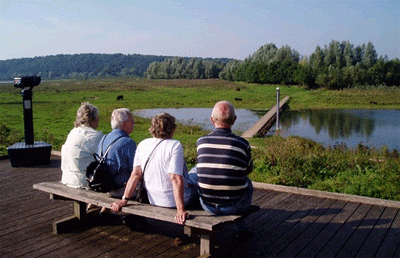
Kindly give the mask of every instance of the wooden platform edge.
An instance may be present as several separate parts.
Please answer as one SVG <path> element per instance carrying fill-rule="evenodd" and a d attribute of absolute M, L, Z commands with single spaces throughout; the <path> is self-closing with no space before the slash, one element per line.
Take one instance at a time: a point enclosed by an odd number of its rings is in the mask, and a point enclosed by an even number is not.
<path fill-rule="evenodd" d="M 324 191 L 303 188 L 271 184 L 256 182 L 253 181 L 253 186 L 256 188 L 285 192 L 296 194 L 306 195 L 311 196 L 325 198 L 336 199 L 351 202 L 358 202 L 366 204 L 382 206 L 393 208 L 400 208 L 400 202 L 398 201 L 389 200 L 369 197 L 354 195 L 340 193 L 336 193 Z"/>

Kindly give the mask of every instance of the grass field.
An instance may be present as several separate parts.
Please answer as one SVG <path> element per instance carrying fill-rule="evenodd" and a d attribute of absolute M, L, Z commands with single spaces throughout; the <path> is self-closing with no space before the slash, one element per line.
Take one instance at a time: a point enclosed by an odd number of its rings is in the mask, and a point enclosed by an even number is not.
<path fill-rule="evenodd" d="M 115 79 L 81 80 L 67 80 L 45 81 L 33 89 L 33 109 L 35 141 L 41 140 L 52 144 L 54 150 L 59 150 L 64 142 L 68 133 L 73 127 L 76 112 L 81 102 L 89 101 L 100 109 L 100 124 L 98 130 L 108 133 L 110 130 L 110 116 L 113 109 L 123 107 L 133 110 L 147 108 L 212 107 L 218 100 L 229 100 L 238 108 L 266 111 L 276 103 L 276 87 L 280 88 L 281 97 L 290 96 L 289 108 L 293 110 L 310 108 L 319 109 L 329 108 L 396 109 L 400 108 L 400 89 L 383 87 L 363 89 L 350 89 L 339 91 L 318 90 L 312 91 L 302 87 L 277 85 L 263 85 L 215 80 L 155 80 L 120 78 Z M 250 178 L 256 181 L 296 186 L 308 188 L 390 199 L 400 200 L 400 169 L 398 151 L 368 149 L 362 146 L 352 150 L 342 146 L 335 148 L 325 148 L 314 142 L 296 137 L 282 138 L 278 136 L 265 138 L 256 138 L 248 140 L 254 146 L 253 153 L 255 169 Z M 7 154 L 7 147 L 16 142 L 24 140 L 23 132 L 24 128 L 21 90 L 16 88 L 11 84 L 0 84 L 0 155 Z M 185 148 L 185 158 L 191 168 L 195 163 L 196 156 L 195 141 L 207 132 L 197 127 L 179 125 L 174 138 L 180 140 Z M 134 131 L 130 135 L 137 143 L 150 136 L 148 132 L 149 120 L 137 117 Z M 123 95 L 123 101 L 116 101 L 118 95 Z M 240 97 L 241 101 L 234 100 Z"/>

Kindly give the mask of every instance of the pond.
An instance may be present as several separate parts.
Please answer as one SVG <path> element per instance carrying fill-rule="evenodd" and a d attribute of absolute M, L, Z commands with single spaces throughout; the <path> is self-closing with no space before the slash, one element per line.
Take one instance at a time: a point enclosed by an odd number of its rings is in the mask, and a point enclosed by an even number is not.
<path fill-rule="evenodd" d="M 162 112 L 166 112 L 170 114 L 175 117 L 178 122 L 185 125 L 197 125 L 206 130 L 213 130 L 213 125 L 211 124 L 210 117 L 213 108 L 166 108 L 164 109 L 149 109 L 137 110 L 133 111 L 134 115 L 142 117 L 149 118 Z M 235 111 L 237 118 L 236 122 L 231 130 L 238 132 L 242 132 L 259 120 L 259 116 L 251 111 L 244 109 L 235 109 Z"/>
<path fill-rule="evenodd" d="M 323 144 L 325 146 L 332 146 L 343 142 L 348 147 L 353 148 L 360 144 L 370 147 L 380 148 L 386 146 L 391 150 L 395 149 L 400 151 L 400 110 L 338 110 L 311 110 L 293 111 L 287 110 L 280 115 L 280 134 L 284 137 L 294 135 L 310 139 Z M 184 108 L 172 109 L 158 109 L 138 110 L 134 111 L 135 115 L 148 118 L 162 112 L 167 112 L 176 117 L 179 123 L 190 125 L 197 125 L 206 130 L 212 130 L 213 128 L 209 119 L 212 109 L 210 108 Z M 249 110 L 243 109 L 236 109 L 237 120 L 232 130 L 238 133 L 243 132 L 256 123 L 263 114 L 257 114 Z M 275 134 L 276 125 L 273 125 L 269 134 Z"/>
<path fill-rule="evenodd" d="M 339 143 L 344 143 L 349 147 L 353 148 L 360 144 L 370 147 L 374 147 L 378 148 L 386 146 L 391 150 L 395 149 L 400 151 L 400 110 L 305 110 L 301 111 L 294 111 L 284 112 L 281 116 L 280 128 L 282 131 L 282 136 L 296 135 L 301 137 L 308 138 L 321 143 L 327 146 L 332 146 Z"/>

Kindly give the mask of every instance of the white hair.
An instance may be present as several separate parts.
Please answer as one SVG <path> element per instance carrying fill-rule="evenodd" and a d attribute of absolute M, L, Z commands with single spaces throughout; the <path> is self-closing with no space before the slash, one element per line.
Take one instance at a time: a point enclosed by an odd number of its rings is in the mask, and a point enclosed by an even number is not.
<path fill-rule="evenodd" d="M 211 116 L 213 118 L 214 122 L 220 125 L 231 127 L 234 123 L 236 119 L 235 111 L 233 106 L 230 102 L 226 101 L 221 101 L 217 103 L 216 103 L 213 109 Z"/>
<path fill-rule="evenodd" d="M 129 109 L 127 108 L 119 108 L 121 109 L 117 109 L 113 110 L 111 117 L 111 128 L 114 129 L 121 129 L 121 127 L 125 121 L 126 121 L 129 119 L 129 115 L 131 115 L 131 113 Z"/>

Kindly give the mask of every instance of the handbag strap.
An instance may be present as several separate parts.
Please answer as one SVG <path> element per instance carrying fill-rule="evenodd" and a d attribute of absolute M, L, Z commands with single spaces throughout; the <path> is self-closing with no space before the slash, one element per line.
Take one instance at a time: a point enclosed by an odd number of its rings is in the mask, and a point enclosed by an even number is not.
<path fill-rule="evenodd" d="M 155 150 L 160 144 L 160 143 L 164 141 L 166 139 L 161 139 L 163 140 L 159 141 L 152 151 L 147 159 L 144 167 L 142 172 L 143 174 L 144 177 L 144 173 L 148 163 L 151 157 Z"/>
<path fill-rule="evenodd" d="M 108 134 L 103 138 L 101 152 L 101 157 L 99 158 L 104 159 L 105 159 L 105 158 L 111 147 L 117 140 L 123 137 L 126 137 L 124 136 L 120 136 L 118 137 L 110 143 L 110 144 L 107 148 L 104 154 L 104 156 L 102 153 L 104 141 L 105 139 L 108 135 Z"/>

